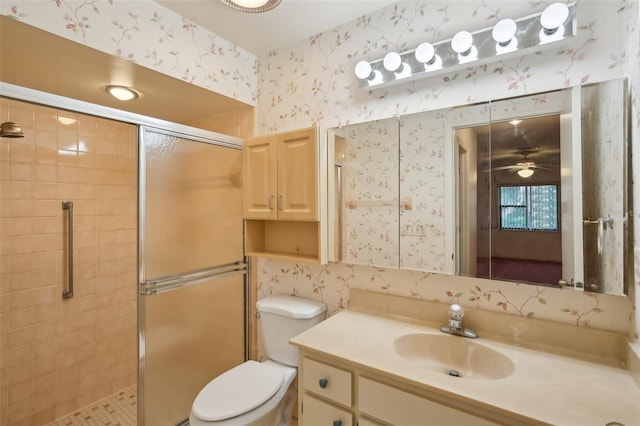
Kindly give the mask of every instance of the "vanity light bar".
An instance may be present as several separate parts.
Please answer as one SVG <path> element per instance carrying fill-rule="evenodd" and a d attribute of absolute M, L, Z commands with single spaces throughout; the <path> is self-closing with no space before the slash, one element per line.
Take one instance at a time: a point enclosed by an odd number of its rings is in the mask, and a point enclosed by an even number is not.
<path fill-rule="evenodd" d="M 503 60 L 554 47 L 577 35 L 576 4 L 553 3 L 542 12 L 515 20 L 503 19 L 494 26 L 473 32 L 461 31 L 449 39 L 434 43 L 423 43 L 415 49 L 401 53 L 391 52 L 381 59 L 372 62 L 361 61 L 356 64 L 355 71 L 358 81 L 358 87 L 371 90 L 422 78 L 438 75 L 499 60 Z"/>

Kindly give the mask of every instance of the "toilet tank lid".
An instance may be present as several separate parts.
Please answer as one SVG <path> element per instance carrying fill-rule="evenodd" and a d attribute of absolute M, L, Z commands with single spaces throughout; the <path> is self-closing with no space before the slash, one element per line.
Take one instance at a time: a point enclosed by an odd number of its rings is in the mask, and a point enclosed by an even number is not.
<path fill-rule="evenodd" d="M 271 313 L 298 319 L 308 319 L 316 317 L 326 311 L 326 305 L 322 302 L 297 296 L 280 295 L 276 296 L 271 296 L 261 299 L 256 302 L 257 312 Z"/>

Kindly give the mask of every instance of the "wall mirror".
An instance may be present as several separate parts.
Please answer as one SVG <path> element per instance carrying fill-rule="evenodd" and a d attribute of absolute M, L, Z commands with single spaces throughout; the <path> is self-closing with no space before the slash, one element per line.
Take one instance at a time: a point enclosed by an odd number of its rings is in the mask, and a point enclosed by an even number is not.
<path fill-rule="evenodd" d="M 329 131 L 334 163 L 334 179 L 330 179 L 330 211 L 334 218 L 332 259 L 346 263 L 471 276 L 549 286 L 572 286 L 577 289 L 617 295 L 625 294 L 631 277 L 630 246 L 629 184 L 627 135 L 626 82 L 621 79 L 596 84 L 484 103 L 424 112 L 340 127 Z"/>

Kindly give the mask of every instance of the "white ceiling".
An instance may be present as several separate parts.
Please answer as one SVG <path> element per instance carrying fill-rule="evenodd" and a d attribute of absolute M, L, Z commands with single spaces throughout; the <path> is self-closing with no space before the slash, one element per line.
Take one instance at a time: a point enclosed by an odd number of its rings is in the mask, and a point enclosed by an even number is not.
<path fill-rule="evenodd" d="M 286 46 L 353 20 L 397 2 L 390 0 L 282 0 L 281 4 L 269 12 L 253 14 L 236 11 L 224 5 L 218 0 L 155 0 L 160 4 L 215 34 L 258 56 Z"/>

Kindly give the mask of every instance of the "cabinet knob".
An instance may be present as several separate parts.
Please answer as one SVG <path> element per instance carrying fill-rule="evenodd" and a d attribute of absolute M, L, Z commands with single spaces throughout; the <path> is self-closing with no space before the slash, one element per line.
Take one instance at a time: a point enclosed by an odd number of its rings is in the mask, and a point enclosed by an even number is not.
<path fill-rule="evenodd" d="M 271 211 L 273 209 L 273 205 L 272 204 L 274 196 L 272 195 L 268 197 L 268 207 Z"/>
<path fill-rule="evenodd" d="M 342 421 L 340 420 L 334 420 L 333 422 L 333 426 L 342 426 Z"/>
<path fill-rule="evenodd" d="M 328 380 L 325 378 L 321 378 L 319 381 L 319 386 L 324 389 L 325 388 L 326 388 L 328 384 Z"/>

